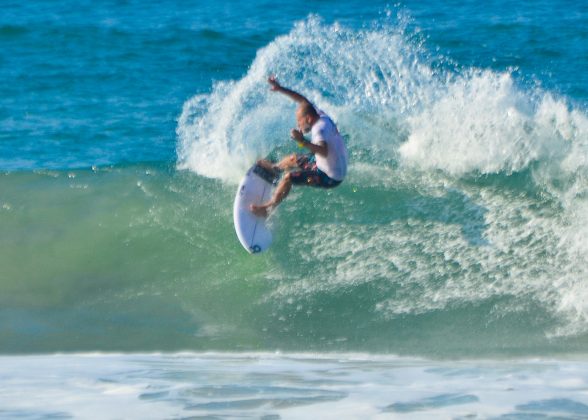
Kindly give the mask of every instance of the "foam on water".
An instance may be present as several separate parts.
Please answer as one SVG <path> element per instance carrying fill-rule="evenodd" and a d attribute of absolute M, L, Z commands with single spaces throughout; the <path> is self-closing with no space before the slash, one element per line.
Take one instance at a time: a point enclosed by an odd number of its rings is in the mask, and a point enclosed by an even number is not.
<path fill-rule="evenodd" d="M 545 416 L 584 418 L 588 413 L 588 367 L 585 362 L 540 360 L 443 362 L 421 359 L 359 354 L 322 354 L 216 353 L 184 354 L 132 354 L 122 355 L 88 354 L 0 357 L 2 380 L 0 384 L 0 417 L 53 418 L 140 418 L 217 417 L 305 419 L 310 418 L 338 419 L 345 418 L 401 419 L 454 418 L 541 418 Z"/>
<path fill-rule="evenodd" d="M 426 169 L 438 168 L 457 175 L 475 171 L 480 173 L 515 172 L 525 169 L 533 162 L 560 161 L 567 156 L 575 143 L 585 141 L 587 118 L 579 112 L 570 112 L 564 101 L 555 100 L 550 94 L 538 92 L 524 92 L 515 86 L 512 76 L 508 73 L 498 74 L 488 71 L 472 71 L 448 84 L 443 96 L 425 107 L 423 111 L 409 118 L 410 132 L 408 139 L 399 149 L 404 160 Z"/>

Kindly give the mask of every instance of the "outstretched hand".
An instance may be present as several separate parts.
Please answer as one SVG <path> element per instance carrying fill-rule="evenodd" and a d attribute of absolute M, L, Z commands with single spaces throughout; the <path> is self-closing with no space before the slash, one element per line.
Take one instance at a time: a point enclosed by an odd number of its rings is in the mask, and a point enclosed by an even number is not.
<path fill-rule="evenodd" d="M 271 75 L 268 79 L 268 83 L 272 86 L 269 88 L 273 91 L 278 91 L 281 86 L 277 80 L 275 76 L 276 75 Z"/>

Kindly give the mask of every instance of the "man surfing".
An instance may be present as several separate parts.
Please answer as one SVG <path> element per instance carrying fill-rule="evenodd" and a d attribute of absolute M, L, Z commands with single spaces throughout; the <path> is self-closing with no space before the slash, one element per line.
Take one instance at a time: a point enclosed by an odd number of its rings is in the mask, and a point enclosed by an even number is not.
<path fill-rule="evenodd" d="M 289 171 L 282 178 L 273 196 L 268 202 L 258 205 L 251 205 L 250 210 L 257 216 L 266 217 L 270 211 L 283 201 L 293 185 L 304 185 L 322 188 L 333 188 L 339 185 L 346 176 L 348 156 L 344 141 L 332 119 L 323 112 L 316 109 L 308 99 L 296 92 L 280 85 L 273 75 L 268 80 L 272 91 L 280 92 L 298 103 L 296 117 L 298 129 L 291 129 L 291 138 L 297 142 L 302 147 L 308 149 L 309 153 L 305 154 L 292 154 L 276 164 L 267 160 L 258 160 L 258 165 L 275 172 Z M 310 141 L 305 138 L 303 133 L 310 133 Z"/>

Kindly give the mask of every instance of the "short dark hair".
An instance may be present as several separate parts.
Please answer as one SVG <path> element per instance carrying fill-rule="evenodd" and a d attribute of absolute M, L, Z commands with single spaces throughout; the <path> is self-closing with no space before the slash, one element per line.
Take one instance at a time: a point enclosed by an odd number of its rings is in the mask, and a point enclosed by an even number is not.
<path fill-rule="evenodd" d="M 302 116 L 306 116 L 308 115 L 312 117 L 317 117 L 319 116 L 317 111 L 313 105 L 308 101 L 304 101 L 300 103 L 299 108 L 300 112 Z"/>

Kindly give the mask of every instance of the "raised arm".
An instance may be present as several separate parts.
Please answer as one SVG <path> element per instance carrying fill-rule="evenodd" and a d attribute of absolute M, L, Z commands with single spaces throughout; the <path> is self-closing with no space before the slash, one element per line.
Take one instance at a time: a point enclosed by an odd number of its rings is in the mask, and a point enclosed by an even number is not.
<path fill-rule="evenodd" d="M 310 103 L 308 99 L 302 95 L 290 89 L 284 87 L 280 85 L 276 78 L 273 75 L 268 78 L 268 82 L 271 86 L 271 90 L 274 91 L 279 92 L 289 97 L 296 102 L 299 103 L 305 102 Z"/>

